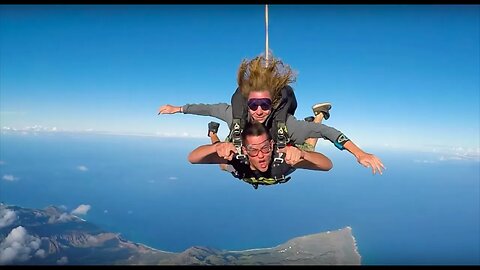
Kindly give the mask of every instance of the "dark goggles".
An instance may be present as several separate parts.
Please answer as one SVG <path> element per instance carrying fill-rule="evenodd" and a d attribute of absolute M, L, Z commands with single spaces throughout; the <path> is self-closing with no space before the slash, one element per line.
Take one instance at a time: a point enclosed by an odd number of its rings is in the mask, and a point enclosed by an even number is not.
<path fill-rule="evenodd" d="M 250 110 L 255 111 L 257 110 L 259 106 L 260 106 L 262 110 L 266 111 L 271 109 L 272 105 L 272 103 L 271 99 L 267 98 L 263 98 L 255 99 L 257 98 L 253 98 L 248 100 L 247 104 Z"/>

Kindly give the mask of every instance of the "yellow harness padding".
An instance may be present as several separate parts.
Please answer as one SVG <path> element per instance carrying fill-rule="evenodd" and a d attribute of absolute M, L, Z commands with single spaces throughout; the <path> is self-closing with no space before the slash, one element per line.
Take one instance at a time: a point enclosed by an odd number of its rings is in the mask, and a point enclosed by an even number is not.
<path fill-rule="evenodd" d="M 284 183 L 291 179 L 289 177 L 281 179 L 270 178 L 262 177 L 257 178 L 253 177 L 249 177 L 251 178 L 242 178 L 241 180 L 250 184 L 256 185 L 260 184 L 263 185 L 271 185 L 275 184 Z"/>

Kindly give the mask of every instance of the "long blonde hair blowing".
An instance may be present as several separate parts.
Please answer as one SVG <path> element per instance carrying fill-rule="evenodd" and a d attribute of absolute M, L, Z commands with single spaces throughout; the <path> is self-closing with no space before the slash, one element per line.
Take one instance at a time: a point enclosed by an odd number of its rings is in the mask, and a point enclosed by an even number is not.
<path fill-rule="evenodd" d="M 250 60 L 243 60 L 239 68 L 237 79 L 238 85 L 244 97 L 247 97 L 251 91 L 261 91 L 268 90 L 272 98 L 273 107 L 275 108 L 279 105 L 281 98 L 281 89 L 288 84 L 295 82 L 296 78 L 295 72 L 287 65 L 280 60 L 273 57 L 267 60 L 263 55 Z"/>

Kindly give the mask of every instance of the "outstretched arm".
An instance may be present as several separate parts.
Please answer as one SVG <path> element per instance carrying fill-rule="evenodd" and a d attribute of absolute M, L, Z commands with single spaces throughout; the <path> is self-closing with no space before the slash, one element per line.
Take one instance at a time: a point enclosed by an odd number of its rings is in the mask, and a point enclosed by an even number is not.
<path fill-rule="evenodd" d="M 189 154 L 188 159 L 192 164 L 225 164 L 232 160 L 236 151 L 236 149 L 232 143 L 226 142 L 221 142 L 213 144 L 200 146 L 195 149 Z"/>
<path fill-rule="evenodd" d="M 286 163 L 296 168 L 315 170 L 327 171 L 331 169 L 333 165 L 330 159 L 324 155 L 320 153 L 312 151 L 305 151 L 293 146 L 287 146 L 277 151 L 281 153 L 285 153 L 284 158 Z"/>
<path fill-rule="evenodd" d="M 344 145 L 345 149 L 346 149 L 356 157 L 358 162 L 365 167 L 371 167 L 374 175 L 377 171 L 380 174 L 382 174 L 382 168 L 385 169 L 384 165 L 383 164 L 379 158 L 372 154 L 368 153 L 367 153 L 362 150 L 351 141 L 349 139 Z"/>
<path fill-rule="evenodd" d="M 200 103 L 198 104 L 188 104 L 181 106 L 175 106 L 167 104 L 160 107 L 157 114 L 171 114 L 180 113 L 197 115 L 204 116 L 211 116 L 226 122 L 229 127 L 232 122 L 232 110 L 231 106 L 225 103 L 207 104 Z"/>
<path fill-rule="evenodd" d="M 182 106 L 175 106 L 167 104 L 160 107 L 159 110 L 158 114 L 171 114 L 183 112 Z"/>
<path fill-rule="evenodd" d="M 341 132 L 331 127 L 321 124 L 320 124 L 298 120 L 290 114 L 287 119 L 287 126 L 292 140 L 297 144 L 302 144 L 307 137 L 318 138 L 323 138 L 332 142 L 340 150 L 346 149 L 355 156 L 358 162 L 365 167 L 371 167 L 374 174 L 377 173 L 382 174 L 382 168 L 385 169 L 385 168 L 381 161 L 377 157 L 362 150 L 351 141 Z"/>

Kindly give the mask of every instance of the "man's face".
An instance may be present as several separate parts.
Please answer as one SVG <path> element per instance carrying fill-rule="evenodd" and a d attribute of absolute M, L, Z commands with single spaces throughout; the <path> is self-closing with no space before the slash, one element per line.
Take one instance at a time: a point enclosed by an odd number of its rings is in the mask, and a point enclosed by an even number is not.
<path fill-rule="evenodd" d="M 263 172 L 267 171 L 270 163 L 273 150 L 273 141 L 268 139 L 267 133 L 260 136 L 247 136 L 245 140 L 244 150 L 247 154 L 249 158 L 250 165 L 255 169 Z"/>
<path fill-rule="evenodd" d="M 272 104 L 271 97 L 269 91 L 266 90 L 262 91 L 251 91 L 247 99 L 248 109 L 251 116 L 252 120 L 263 124 L 271 112 L 271 102 Z"/>

